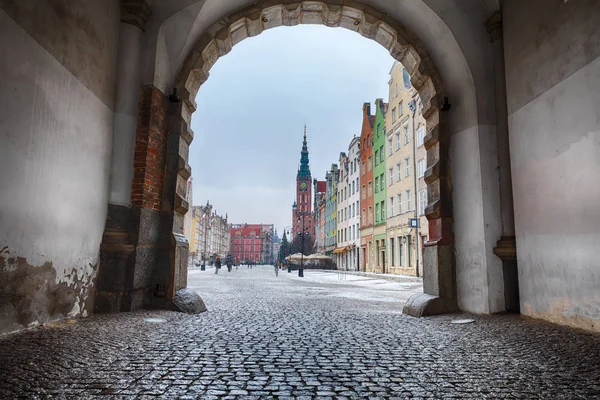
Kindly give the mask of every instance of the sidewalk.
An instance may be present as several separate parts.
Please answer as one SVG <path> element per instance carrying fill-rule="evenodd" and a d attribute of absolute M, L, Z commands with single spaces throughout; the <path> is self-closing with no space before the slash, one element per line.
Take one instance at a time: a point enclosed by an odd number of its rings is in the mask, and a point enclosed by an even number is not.
<path fill-rule="evenodd" d="M 422 282 L 422 277 L 418 277 L 407 275 L 389 274 L 385 274 L 369 272 L 357 271 L 335 270 L 322 270 L 318 269 L 313 271 L 342 274 L 362 276 L 365 277 L 379 279 L 385 279 L 394 281 L 407 282 L 407 281 Z"/>

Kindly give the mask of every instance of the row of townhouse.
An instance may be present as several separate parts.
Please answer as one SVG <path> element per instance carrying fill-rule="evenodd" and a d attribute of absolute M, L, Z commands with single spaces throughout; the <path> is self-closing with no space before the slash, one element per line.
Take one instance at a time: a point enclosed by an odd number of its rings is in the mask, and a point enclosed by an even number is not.
<path fill-rule="evenodd" d="M 212 263 L 217 256 L 223 258 L 230 252 L 230 232 L 227 214 L 223 216 L 214 211 L 211 204 L 208 202 L 203 206 L 192 206 L 186 215 L 184 222 L 184 229 L 189 245 L 190 258 L 192 262 L 204 262 Z"/>
<path fill-rule="evenodd" d="M 401 64 L 396 62 L 390 71 L 389 92 L 389 101 L 376 100 L 373 115 L 370 102 L 363 105 L 363 118 L 360 137 L 355 137 L 351 140 L 347 151 L 341 152 L 338 162 L 326 173 L 325 181 L 314 180 L 314 201 L 317 250 L 333 256 L 339 269 L 386 273 L 419 275 L 422 270 L 422 250 L 428 236 L 428 224 L 424 215 L 427 202 L 427 192 L 424 177 L 426 166 L 426 151 L 423 144 L 426 129 L 420 100 L 416 91 L 410 84 L 410 77 Z"/>

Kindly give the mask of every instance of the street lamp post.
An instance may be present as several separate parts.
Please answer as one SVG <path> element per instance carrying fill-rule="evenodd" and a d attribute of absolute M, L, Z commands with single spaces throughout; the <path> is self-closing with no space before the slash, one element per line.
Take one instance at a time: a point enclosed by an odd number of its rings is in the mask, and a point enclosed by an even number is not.
<path fill-rule="evenodd" d="M 287 236 L 292 237 L 291 233 L 292 231 L 292 227 L 288 226 L 287 226 L 285 227 L 284 228 L 284 235 L 285 235 L 287 231 Z M 291 273 L 291 267 L 290 263 L 286 261 L 287 265 L 287 272 L 290 273 Z M 293 239 L 289 239 L 292 241 L 287 245 L 291 248 L 291 244 L 293 241 Z M 285 259 L 287 257 L 284 257 L 284 261 Z M 285 255 L 285 252 L 284 253 Z M 289 254 L 288 255 L 289 257 Z"/>
<path fill-rule="evenodd" d="M 413 98 L 409 103 L 409 108 L 412 112 L 412 129 L 413 151 L 413 159 L 414 191 L 414 198 L 415 204 L 414 208 L 415 230 L 415 254 L 416 276 L 419 277 L 419 227 L 418 204 L 419 198 L 418 200 L 417 175 L 416 148 L 415 121 L 416 103 Z"/>

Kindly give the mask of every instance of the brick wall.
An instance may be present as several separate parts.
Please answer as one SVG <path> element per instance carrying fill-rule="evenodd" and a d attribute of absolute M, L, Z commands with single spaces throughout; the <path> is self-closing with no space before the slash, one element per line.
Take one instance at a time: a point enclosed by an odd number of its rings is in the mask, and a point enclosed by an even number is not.
<path fill-rule="evenodd" d="M 138 116 L 134 162 L 134 176 L 132 186 L 132 206 L 156 210 L 160 211 L 165 163 L 168 98 L 159 90 L 152 86 L 142 87 Z"/>

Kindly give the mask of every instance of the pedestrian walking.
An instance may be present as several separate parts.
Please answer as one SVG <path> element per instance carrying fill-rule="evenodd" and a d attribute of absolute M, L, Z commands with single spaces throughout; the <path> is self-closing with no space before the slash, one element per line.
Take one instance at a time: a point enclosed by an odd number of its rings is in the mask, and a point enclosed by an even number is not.
<path fill-rule="evenodd" d="M 220 257 L 217 257 L 215 261 L 215 274 L 218 274 L 218 272 L 221 267 L 221 261 Z"/>
<path fill-rule="evenodd" d="M 228 254 L 225 261 L 227 266 L 228 272 L 231 272 L 232 270 L 233 262 L 233 258 L 231 254 Z"/>
<path fill-rule="evenodd" d="M 279 268 L 277 264 L 274 265 L 274 266 L 276 277 L 278 277 L 278 274 Z"/>

